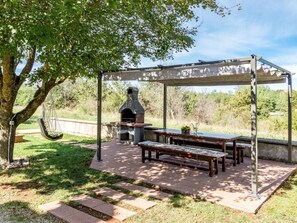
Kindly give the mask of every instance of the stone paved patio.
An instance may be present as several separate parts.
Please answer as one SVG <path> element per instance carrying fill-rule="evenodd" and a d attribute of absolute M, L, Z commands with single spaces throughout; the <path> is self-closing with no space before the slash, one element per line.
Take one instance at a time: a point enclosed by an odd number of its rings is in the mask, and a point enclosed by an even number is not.
<path fill-rule="evenodd" d="M 259 160 L 259 187 L 260 199 L 256 199 L 248 196 L 250 192 L 251 184 L 251 163 L 250 159 L 246 158 L 244 163 L 236 166 L 228 165 L 226 172 L 219 171 L 219 174 L 209 178 L 207 171 L 197 170 L 192 169 L 159 162 L 147 162 L 143 164 L 141 161 L 141 151 L 138 146 L 128 145 L 115 142 L 102 143 L 102 162 L 97 162 L 95 156 L 90 166 L 90 168 L 107 172 L 132 179 L 139 180 L 162 187 L 160 188 L 168 189 L 192 196 L 197 197 L 236 209 L 252 213 L 255 213 L 261 206 L 273 193 L 290 175 L 297 166 L 273 161 Z"/>

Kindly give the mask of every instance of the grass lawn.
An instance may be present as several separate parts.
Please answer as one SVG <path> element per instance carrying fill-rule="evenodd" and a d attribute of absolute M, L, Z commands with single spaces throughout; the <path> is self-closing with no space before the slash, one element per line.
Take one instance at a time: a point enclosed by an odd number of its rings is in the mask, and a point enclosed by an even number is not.
<path fill-rule="evenodd" d="M 124 179 L 105 173 L 89 169 L 89 165 L 95 152 L 91 150 L 64 144 L 60 142 L 54 142 L 48 141 L 36 135 L 26 136 L 27 142 L 16 144 L 15 157 L 29 157 L 31 163 L 29 167 L 18 169 L 5 170 L 0 172 L 0 222 L 63 222 L 48 214 L 44 214 L 39 211 L 37 206 L 55 200 L 61 200 L 67 203 L 70 196 L 83 193 L 89 193 L 93 189 L 103 185 L 112 187 L 113 184 Z M 237 222 L 297 222 L 297 213 L 296 209 L 297 197 L 297 175 L 291 177 L 287 183 L 262 207 L 257 215 L 252 215 L 237 211 L 208 202 L 194 199 L 177 194 L 171 200 L 162 202 L 156 201 L 158 205 L 147 211 L 141 211 L 125 222 L 183 222 Z M 86 143 L 95 143 L 94 139 L 85 138 L 74 136 L 65 136 L 65 140 L 75 140 Z"/>

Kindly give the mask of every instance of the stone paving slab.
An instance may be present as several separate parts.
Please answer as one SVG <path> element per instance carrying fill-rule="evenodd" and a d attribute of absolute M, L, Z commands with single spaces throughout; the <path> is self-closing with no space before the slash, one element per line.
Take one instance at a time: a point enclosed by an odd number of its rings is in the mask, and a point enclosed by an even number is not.
<path fill-rule="evenodd" d="M 114 200 L 119 201 L 144 210 L 148 209 L 156 205 L 156 203 L 155 202 L 144 200 L 146 199 L 139 198 L 132 196 L 126 194 L 109 188 L 107 187 L 102 187 L 93 191 L 97 194 L 95 195 L 102 195 L 110 198 Z"/>
<path fill-rule="evenodd" d="M 120 221 L 123 221 L 128 218 L 136 214 L 137 213 L 128 210 L 124 208 L 120 207 L 116 205 L 110 204 L 98 199 L 96 199 L 86 195 L 82 195 L 75 197 L 71 198 L 72 201 L 74 201 L 78 202 L 83 205 L 97 211 L 112 217 Z"/>
<path fill-rule="evenodd" d="M 129 190 L 136 193 L 140 193 L 145 195 L 146 196 L 161 200 L 165 200 L 173 196 L 174 195 L 170 194 L 160 191 L 155 190 L 133 184 L 132 184 L 125 182 L 119 182 L 114 185 L 128 190 Z"/>
<path fill-rule="evenodd" d="M 173 165 L 159 162 L 151 162 L 141 163 L 141 151 L 138 146 L 122 144 L 114 141 L 112 142 L 102 143 L 102 161 L 98 162 L 95 154 L 92 162 L 90 168 L 136 180 L 157 186 L 161 188 L 204 199 L 225 206 L 252 213 L 255 213 L 261 206 L 292 173 L 296 169 L 296 165 L 292 165 L 281 162 L 272 161 L 259 159 L 258 169 L 259 175 L 259 189 L 260 199 L 255 199 L 248 196 L 251 191 L 251 179 L 252 173 L 251 160 L 245 157 L 245 162 L 235 166 L 232 165 L 226 168 L 226 172 L 219 171 L 219 174 L 211 178 L 203 171 Z"/>
<path fill-rule="evenodd" d="M 106 223 L 106 221 L 101 220 L 83 212 L 69 206 L 61 202 L 57 201 L 54 201 L 43 205 L 40 205 L 39 208 L 44 211 L 49 212 L 55 216 L 67 222 L 72 223 Z"/>

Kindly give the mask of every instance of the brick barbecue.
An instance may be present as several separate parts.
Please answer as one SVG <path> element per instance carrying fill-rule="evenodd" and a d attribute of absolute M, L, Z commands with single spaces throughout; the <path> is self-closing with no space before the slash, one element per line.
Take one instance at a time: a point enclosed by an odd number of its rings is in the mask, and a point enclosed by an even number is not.
<path fill-rule="evenodd" d="M 138 99 L 138 95 L 139 91 L 138 88 L 134 87 L 129 87 L 127 90 L 127 101 L 123 104 L 119 110 L 119 111 L 121 115 L 121 122 L 144 123 L 144 109 L 140 103 Z"/>
<path fill-rule="evenodd" d="M 145 125 L 146 126 L 152 125 L 150 124 L 144 123 L 144 109 L 140 103 L 138 97 L 139 90 L 135 87 L 129 87 L 127 90 L 127 99 L 125 103 L 120 107 L 119 112 L 121 116 L 120 121 L 121 122 L 117 123 L 119 127 L 119 135 L 118 137 L 120 141 L 128 141 L 131 143 L 136 144 L 141 141 L 143 141 L 144 129 Z"/>

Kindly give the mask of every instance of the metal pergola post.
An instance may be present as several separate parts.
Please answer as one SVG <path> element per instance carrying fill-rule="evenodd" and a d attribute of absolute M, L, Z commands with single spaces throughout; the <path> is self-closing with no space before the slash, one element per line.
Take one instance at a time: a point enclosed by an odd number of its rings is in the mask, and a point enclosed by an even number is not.
<path fill-rule="evenodd" d="M 167 125 L 167 87 L 164 83 L 163 90 L 164 90 L 163 95 L 163 128 L 166 129 Z"/>
<path fill-rule="evenodd" d="M 252 171 L 252 192 L 251 196 L 256 197 L 258 197 L 258 153 L 257 132 L 257 60 L 255 56 L 252 56 L 251 65 L 251 151 Z"/>
<path fill-rule="evenodd" d="M 98 74 L 97 81 L 97 154 L 97 162 L 102 161 L 101 154 L 101 133 L 102 115 L 102 79 L 103 73 L 101 70 Z"/>
<path fill-rule="evenodd" d="M 291 73 L 289 73 L 287 74 L 288 86 L 288 162 L 291 163 L 292 163 L 292 77 Z"/>

